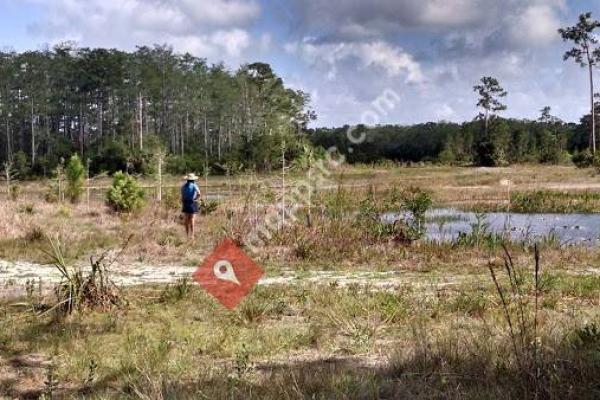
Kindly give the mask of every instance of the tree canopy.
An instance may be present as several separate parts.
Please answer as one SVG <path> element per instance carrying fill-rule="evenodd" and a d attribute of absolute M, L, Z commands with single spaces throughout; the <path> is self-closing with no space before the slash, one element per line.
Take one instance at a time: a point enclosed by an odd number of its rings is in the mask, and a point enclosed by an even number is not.
<path fill-rule="evenodd" d="M 587 147 L 587 135 L 590 117 L 586 115 L 580 124 L 565 123 L 554 117 L 539 121 L 508 119 L 497 117 L 492 120 L 488 139 L 484 136 L 484 120 L 478 119 L 463 123 L 441 122 L 410 125 L 385 125 L 369 128 L 360 125 L 355 132 L 366 132 L 366 142 L 358 146 L 352 146 L 346 135 L 348 127 L 330 128 L 322 128 L 310 130 L 310 139 L 315 145 L 327 148 L 334 146 L 343 153 L 350 163 L 372 163 L 388 160 L 403 162 L 436 162 L 460 165 L 504 165 L 512 163 L 557 163 L 569 161 L 569 155 L 584 151 Z M 486 142 L 494 145 L 486 146 Z"/>
<path fill-rule="evenodd" d="M 84 160 L 90 159 L 92 172 L 124 170 L 145 172 L 152 154 L 160 148 L 168 153 L 167 165 L 174 173 L 189 170 L 219 172 L 235 167 L 265 170 L 280 162 L 281 155 L 279 143 L 288 138 L 287 143 L 299 143 L 305 126 L 315 115 L 309 108 L 310 97 L 301 91 L 288 88 L 267 63 L 255 63 L 242 66 L 232 73 L 221 64 L 209 65 L 206 60 L 187 54 L 176 54 L 169 46 L 140 47 L 134 52 L 106 49 L 78 48 L 68 42 L 44 51 L 0 52 L 0 161 L 11 161 L 21 169 L 20 175 L 49 174 L 61 158 L 68 159 L 75 151 Z M 290 148 L 291 156 L 296 149 Z"/>
<path fill-rule="evenodd" d="M 597 37 L 594 32 L 598 28 L 600 28 L 600 21 L 593 20 L 591 11 L 580 15 L 576 25 L 558 29 L 558 33 L 562 37 L 563 41 L 572 43 L 573 47 L 564 53 L 563 58 L 565 61 L 572 59 L 582 67 L 587 67 L 589 76 L 589 90 L 590 111 L 592 116 L 590 130 L 590 146 L 594 154 L 597 146 L 596 139 L 596 120 L 595 116 L 596 112 L 594 99 L 595 95 L 593 68 L 597 65 L 600 58 L 600 48 L 597 47 L 598 41 Z"/>

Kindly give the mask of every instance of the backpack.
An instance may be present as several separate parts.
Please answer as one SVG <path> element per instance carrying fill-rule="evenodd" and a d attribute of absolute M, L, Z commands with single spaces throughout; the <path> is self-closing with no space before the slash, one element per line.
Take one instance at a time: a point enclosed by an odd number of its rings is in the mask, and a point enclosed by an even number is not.
<path fill-rule="evenodd" d="M 182 197 L 183 201 L 188 202 L 192 202 L 195 200 L 197 192 L 197 186 L 192 182 L 187 182 L 182 188 Z"/>

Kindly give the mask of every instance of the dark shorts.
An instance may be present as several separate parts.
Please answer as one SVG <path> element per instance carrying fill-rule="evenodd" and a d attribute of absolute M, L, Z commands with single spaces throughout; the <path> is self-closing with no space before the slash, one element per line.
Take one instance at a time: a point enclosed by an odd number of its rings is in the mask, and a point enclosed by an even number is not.
<path fill-rule="evenodd" d="M 182 207 L 182 212 L 186 214 L 197 214 L 199 211 L 199 207 L 198 202 L 194 201 L 190 202 L 183 202 Z"/>

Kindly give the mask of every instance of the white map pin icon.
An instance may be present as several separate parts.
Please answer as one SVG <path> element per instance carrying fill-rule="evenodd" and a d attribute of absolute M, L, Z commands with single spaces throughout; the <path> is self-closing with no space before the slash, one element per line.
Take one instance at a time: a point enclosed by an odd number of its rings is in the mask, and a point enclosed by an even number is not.
<path fill-rule="evenodd" d="M 229 261 L 225 260 L 220 260 L 214 264 L 213 271 L 216 278 L 222 280 L 231 282 L 236 284 L 241 285 L 235 274 L 235 272 L 232 265 Z"/>

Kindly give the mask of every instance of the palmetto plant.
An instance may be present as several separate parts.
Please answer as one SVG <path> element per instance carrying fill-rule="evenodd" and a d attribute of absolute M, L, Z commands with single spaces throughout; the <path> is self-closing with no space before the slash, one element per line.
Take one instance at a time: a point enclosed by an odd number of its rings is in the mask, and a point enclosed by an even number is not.
<path fill-rule="evenodd" d="M 55 287 L 56 303 L 50 310 L 55 311 L 58 318 L 66 317 L 76 311 L 93 310 L 106 311 L 121 304 L 119 290 L 110 278 L 108 269 L 117 259 L 107 262 L 105 254 L 96 259 L 90 257 L 91 271 L 85 272 L 80 268 L 69 266 L 66 261 L 59 241 L 49 238 L 51 249 L 51 255 L 54 267 L 61 273 L 61 282 Z"/>

